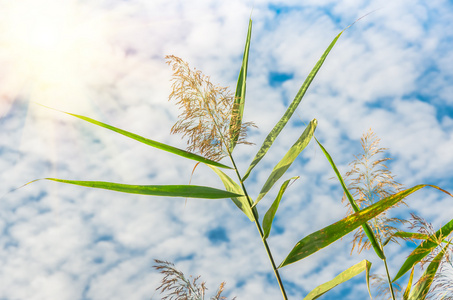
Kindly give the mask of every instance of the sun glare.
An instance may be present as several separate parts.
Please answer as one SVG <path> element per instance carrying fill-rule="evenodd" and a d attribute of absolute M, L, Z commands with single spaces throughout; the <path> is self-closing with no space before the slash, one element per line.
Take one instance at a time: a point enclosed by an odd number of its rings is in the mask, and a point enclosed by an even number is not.
<path fill-rule="evenodd" d="M 109 37 L 116 29 L 111 19 L 105 14 L 99 13 L 75 0 L 16 0 L 14 1 L 2 1 L 2 8 L 0 12 L 0 73 L 0 118 L 8 113 L 17 99 L 35 102 L 57 109 L 93 116 L 93 105 L 90 96 L 90 87 L 96 86 L 99 76 L 95 75 L 97 70 L 111 61 Z M 22 133 L 21 149 L 25 150 L 31 137 L 42 133 L 46 140 L 46 146 L 45 153 L 53 162 L 56 158 L 56 146 L 61 139 L 57 128 L 49 125 L 49 118 L 55 119 L 63 116 L 41 106 L 33 104 L 28 106 L 27 115 Z"/>
<path fill-rule="evenodd" d="M 105 25 L 97 19 L 92 18 L 89 10 L 85 9 L 75 1 L 27 0 L 23 1 L 12 1 L 4 8 L 3 19 L 0 23 L 0 45 L 8 49 L 11 68 L 15 73 L 20 75 L 27 97 L 31 100 L 51 106 L 57 105 L 66 109 L 74 108 L 74 105 L 83 105 L 84 99 L 81 88 L 84 72 L 86 72 L 87 66 L 101 56 L 102 45 L 105 41 Z"/>

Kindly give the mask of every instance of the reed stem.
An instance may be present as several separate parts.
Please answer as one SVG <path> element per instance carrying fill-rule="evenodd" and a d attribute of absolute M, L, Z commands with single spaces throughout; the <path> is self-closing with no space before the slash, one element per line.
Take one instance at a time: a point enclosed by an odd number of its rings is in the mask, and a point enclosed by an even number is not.
<path fill-rule="evenodd" d="M 280 276 L 279 272 L 272 255 L 271 251 L 267 242 L 265 238 L 264 239 L 264 234 L 261 226 L 259 222 L 259 217 L 256 208 L 252 208 L 253 202 L 249 196 L 246 189 L 242 179 L 236 166 L 236 165 L 234 160 L 230 152 L 229 156 L 233 165 L 235 171 L 238 178 L 241 183 L 242 188 L 245 195 L 247 199 L 253 214 L 255 223 L 259 233 L 265 249 L 272 266 L 275 275 L 284 300 L 288 300 L 284 286 Z"/>
<path fill-rule="evenodd" d="M 393 300 L 396 300 L 394 292 L 393 287 L 392 281 L 390 276 L 387 264 L 386 259 L 383 259 L 386 271 L 388 281 L 390 290 L 392 297 Z"/>

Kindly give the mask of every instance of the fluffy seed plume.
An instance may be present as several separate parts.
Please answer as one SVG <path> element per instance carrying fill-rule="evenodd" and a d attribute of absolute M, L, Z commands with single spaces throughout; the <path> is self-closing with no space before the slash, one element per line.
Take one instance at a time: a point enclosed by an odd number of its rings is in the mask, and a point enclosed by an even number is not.
<path fill-rule="evenodd" d="M 453 300 L 453 267 L 452 262 L 444 259 L 440 265 L 440 269 L 436 274 L 432 283 L 432 287 L 427 296 L 426 299 L 431 300 Z M 453 251 L 449 248 L 450 254 Z"/>
<path fill-rule="evenodd" d="M 412 214 L 412 217 L 409 222 L 409 229 L 417 229 L 417 232 L 430 237 L 426 239 L 437 246 L 426 256 L 420 261 L 420 266 L 422 269 L 428 264 L 435 260 L 439 252 L 443 251 L 444 253 L 440 262 L 439 263 L 439 268 L 435 275 L 430 289 L 427 295 L 426 299 L 433 300 L 441 299 L 446 300 L 453 300 L 453 264 L 451 259 L 453 251 L 453 247 L 451 234 L 444 236 L 441 231 L 439 235 L 437 235 L 431 223 L 416 215 Z M 426 278 L 422 276 L 416 284 L 422 284 L 424 281 L 433 279 Z"/>
<path fill-rule="evenodd" d="M 162 300 L 204 300 L 207 288 L 204 282 L 198 283 L 200 276 L 194 278 L 190 275 L 187 279 L 183 273 L 175 268 L 173 263 L 159 260 L 155 260 L 156 264 L 153 267 L 164 275 L 160 286 L 155 290 L 160 290 L 161 294 L 166 293 Z M 212 300 L 226 300 L 226 297 L 220 296 L 224 290 L 225 283 L 222 281 L 215 295 L 210 298 Z"/>
<path fill-rule="evenodd" d="M 363 154 L 356 156 L 354 161 L 350 164 L 351 170 L 345 174 L 345 178 L 350 182 L 348 187 L 356 201 L 357 205 L 362 209 L 378 201 L 402 190 L 402 185 L 395 181 L 392 174 L 385 164 L 391 158 L 384 157 L 380 157 L 383 152 L 387 150 L 386 148 L 379 148 L 379 140 L 371 129 L 361 137 L 361 143 L 363 150 Z M 393 225 L 400 223 L 404 223 L 407 221 L 397 218 L 387 218 L 385 212 L 372 220 L 370 224 L 378 241 L 382 247 L 383 242 L 388 238 L 396 242 L 392 237 L 396 229 Z M 351 253 L 356 246 L 359 253 L 364 249 L 370 249 L 371 245 L 361 226 L 354 234 L 353 247 Z M 342 201 L 346 201 L 349 206 L 349 213 L 354 213 L 352 208 L 344 195 Z M 402 200 L 399 204 L 405 204 Z"/>
<path fill-rule="evenodd" d="M 234 96 L 227 88 L 214 85 L 210 82 L 210 78 L 204 75 L 199 71 L 190 69 L 188 64 L 178 57 L 170 55 L 166 56 L 167 64 L 169 64 L 174 72 L 172 80 L 172 91 L 169 97 L 169 101 L 175 101 L 182 111 L 178 120 L 171 130 L 171 134 L 181 133 L 183 137 L 187 137 L 188 151 L 197 152 L 204 157 L 217 161 L 229 154 L 229 148 L 231 137 L 239 134 L 239 138 L 238 143 L 251 144 L 245 140 L 248 126 L 256 126 L 250 122 L 237 125 L 237 127 L 230 128 L 231 120 L 235 119 L 238 109 L 233 109 L 234 103 Z"/>

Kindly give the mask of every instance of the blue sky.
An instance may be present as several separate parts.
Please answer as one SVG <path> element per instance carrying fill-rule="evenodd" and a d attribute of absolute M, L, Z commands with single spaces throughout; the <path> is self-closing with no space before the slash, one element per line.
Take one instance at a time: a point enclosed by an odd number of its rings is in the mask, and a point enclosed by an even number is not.
<path fill-rule="evenodd" d="M 36 104 L 34 102 L 94 118 L 152 139 L 183 148 L 187 145 L 179 136 L 170 135 L 170 128 L 177 121 L 178 109 L 168 100 L 171 72 L 163 56 L 171 54 L 178 56 L 222 86 L 235 87 L 250 13 L 253 21 L 245 113 L 245 119 L 259 126 L 248 133 L 253 146 L 239 145 L 235 154 L 240 172 L 244 173 L 266 135 L 281 117 L 309 72 L 334 37 L 357 18 L 374 11 L 344 32 L 318 74 L 293 118 L 247 182 L 250 193 L 256 196 L 272 169 L 303 131 L 303 125 L 315 117 L 319 123 L 316 132 L 343 174 L 360 149 L 360 137 L 371 127 L 392 159 L 388 167 L 406 187 L 421 183 L 435 184 L 453 191 L 453 50 L 453 4 L 449 1 L 302 1 L 159 1 L 102 1 L 0 0 L 0 181 L 0 281 L 0 299 L 160 299 L 155 290 L 162 277 L 152 269 L 153 259 L 171 260 L 187 274 L 201 275 L 212 293 L 220 282 L 226 281 L 226 295 L 240 299 L 277 299 L 281 297 L 255 226 L 228 200 L 170 199 L 123 194 L 40 181 L 10 193 L 12 189 L 37 178 L 54 177 L 67 179 L 108 181 L 135 184 L 188 184 L 194 164 Z M 342 192 L 327 161 L 318 147 L 311 142 L 282 180 L 295 176 L 302 176 L 287 191 L 279 209 L 269 242 L 278 264 L 301 238 L 344 217 L 347 210 L 341 202 Z M 291 299 L 301 299 L 313 288 L 365 258 L 373 262 L 372 272 L 384 274 L 384 267 L 373 251 L 350 255 L 352 236 L 348 236 L 306 259 L 280 270 Z M 399 207 L 394 213 L 405 217 L 414 211 L 437 227 L 450 221 L 453 211 L 450 199 L 432 189 L 419 192 L 408 198 L 409 208 Z M 320 299 L 365 299 L 367 295 L 363 273 Z M 394 245 L 387 249 L 390 273 L 394 275 L 411 250 Z M 199 166 L 191 183 L 222 188 L 222 184 L 206 166 Z M 277 193 L 276 187 L 259 203 L 262 216 Z"/>

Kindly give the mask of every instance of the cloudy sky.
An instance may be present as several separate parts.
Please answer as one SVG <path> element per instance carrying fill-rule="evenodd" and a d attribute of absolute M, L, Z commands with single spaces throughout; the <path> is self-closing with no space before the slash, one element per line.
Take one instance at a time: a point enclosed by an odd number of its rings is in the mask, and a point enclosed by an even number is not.
<path fill-rule="evenodd" d="M 370 128 L 381 138 L 381 146 L 389 148 L 387 155 L 394 158 L 388 166 L 405 187 L 427 182 L 453 191 L 453 3 L 440 0 L 422 1 L 412 0 L 378 1 L 344 0 L 272 1 L 158 0 L 148 1 L 0 0 L 0 289 L 0 299 L 161 299 L 155 291 L 161 277 L 152 267 L 154 258 L 171 261 L 186 274 L 201 275 L 213 294 L 219 282 L 226 281 L 226 296 L 242 299 L 280 299 L 280 293 L 255 227 L 229 199 L 207 200 L 149 197 L 96 190 L 40 180 L 15 191 L 10 191 L 32 180 L 45 177 L 107 181 L 135 184 L 188 184 L 194 163 L 36 104 L 40 103 L 55 108 L 88 116 L 161 142 L 184 148 L 186 142 L 170 134 L 170 128 L 177 121 L 178 109 L 169 101 L 171 71 L 165 62 L 165 55 L 174 54 L 210 77 L 214 83 L 234 88 L 241 62 L 249 16 L 253 19 L 245 116 L 245 121 L 253 121 L 259 128 L 249 131 L 249 139 L 255 146 L 238 145 L 235 155 L 239 170 L 243 174 L 267 134 L 283 114 L 307 75 L 335 36 L 358 18 L 371 12 L 344 33 L 327 59 L 293 118 L 246 183 L 250 193 L 255 197 L 274 166 L 299 136 L 308 122 L 315 117 L 319 123 L 316 134 L 344 174 L 360 148 L 360 136 Z M 300 175 L 300 179 L 289 188 L 281 204 L 269 242 L 276 261 L 280 263 L 296 243 L 305 236 L 344 217 L 347 210 L 341 202 L 342 191 L 319 147 L 311 143 L 282 179 Z M 383 265 L 372 251 L 350 256 L 352 236 L 348 236 L 306 259 L 280 270 L 291 299 L 301 299 L 313 288 L 365 258 L 373 262 L 372 272 L 384 273 Z M 452 199 L 432 189 L 416 193 L 408 199 L 409 208 L 399 208 L 394 212 L 406 219 L 411 211 L 417 213 L 437 227 L 450 221 L 453 212 Z M 366 299 L 365 277 L 362 273 L 354 280 L 338 287 L 321 299 Z M 386 250 L 391 275 L 395 274 L 411 249 L 394 245 Z M 198 166 L 192 179 L 193 184 L 223 187 L 208 167 Z M 259 203 L 262 216 L 275 196 L 279 184 Z"/>

